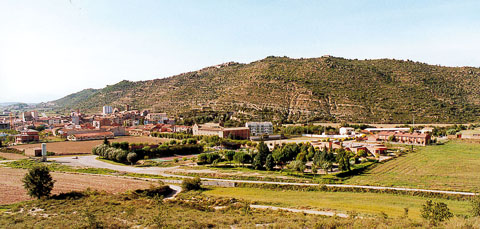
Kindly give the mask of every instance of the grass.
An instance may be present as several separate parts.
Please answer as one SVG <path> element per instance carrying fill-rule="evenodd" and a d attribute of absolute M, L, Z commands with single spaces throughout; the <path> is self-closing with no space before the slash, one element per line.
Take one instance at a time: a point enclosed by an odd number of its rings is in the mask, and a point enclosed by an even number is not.
<path fill-rule="evenodd" d="M 29 201 L 8 205 L 0 206 L 0 226 L 7 228 L 129 228 L 135 227 L 146 228 L 251 228 L 259 227 L 278 228 L 385 228 L 389 227 L 400 228 L 427 227 L 427 223 L 423 221 L 399 218 L 368 218 L 362 219 L 327 217 L 298 213 L 292 213 L 283 211 L 259 210 L 249 208 L 247 203 L 230 198 L 209 197 L 197 192 L 189 192 L 180 194 L 176 200 L 163 202 L 156 197 L 152 198 L 139 192 L 132 192 L 114 195 L 100 192 L 87 191 L 81 192 L 71 192 L 50 199 Z M 478 218 L 465 219 L 457 217 L 448 222 L 439 226 L 450 227 L 479 227 Z M 214 206 L 225 206 L 223 210 L 214 210 Z"/>
<path fill-rule="evenodd" d="M 352 170 L 350 171 L 325 174 L 318 174 L 314 176 L 311 172 L 303 173 L 286 168 L 281 170 L 270 171 L 262 170 L 256 170 L 250 167 L 244 166 L 237 166 L 233 164 L 229 164 L 222 162 L 221 164 L 214 166 L 199 166 L 195 167 L 197 170 L 204 169 L 214 170 L 226 173 L 209 172 L 211 173 L 183 172 L 174 172 L 174 174 L 199 177 L 204 178 L 217 178 L 239 180 L 248 180 L 271 181 L 298 183 L 319 183 L 323 184 L 328 183 L 340 183 L 344 180 L 356 175 L 360 174 L 376 162 L 367 162 L 360 164 L 352 165 Z"/>
<path fill-rule="evenodd" d="M 428 198 L 404 195 L 373 193 L 336 192 L 304 191 L 294 191 L 286 190 L 280 191 L 252 188 L 214 188 L 203 192 L 207 195 L 217 197 L 231 197 L 266 205 L 295 208 L 308 208 L 320 210 L 333 210 L 336 212 L 341 212 L 346 213 L 354 211 L 366 215 L 379 215 L 383 212 L 393 217 L 401 217 L 404 213 L 404 208 L 409 208 L 409 217 L 415 219 L 420 219 L 420 210 L 423 204 L 429 199 L 446 203 L 454 214 L 463 216 L 468 215 L 470 208 L 468 201 L 463 201 Z"/>
<path fill-rule="evenodd" d="M 346 184 L 354 184 L 419 188 L 445 190 L 466 191 L 476 192 L 480 191 L 480 160 L 480 143 L 467 142 L 459 140 L 455 140 L 442 145 L 435 145 L 423 147 L 419 147 L 416 152 L 403 155 L 398 158 L 384 163 L 380 163 L 369 171 L 361 175 L 355 176 L 345 181 Z"/>
<path fill-rule="evenodd" d="M 99 157 L 94 158 L 99 161 L 100 161 L 111 164 L 116 165 L 125 166 L 129 166 L 123 163 L 117 162 L 103 158 Z"/>

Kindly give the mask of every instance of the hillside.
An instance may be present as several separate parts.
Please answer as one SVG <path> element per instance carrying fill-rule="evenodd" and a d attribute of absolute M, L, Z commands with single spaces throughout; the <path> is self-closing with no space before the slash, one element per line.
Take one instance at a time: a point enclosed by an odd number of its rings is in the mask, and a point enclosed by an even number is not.
<path fill-rule="evenodd" d="M 247 64 L 241 64 L 232 62 L 166 78 L 137 82 L 123 81 L 98 90 L 88 89 L 51 102 L 61 109 L 80 109 L 86 111 L 98 112 L 105 103 L 122 109 L 126 103 L 138 109 L 147 108 L 156 111 L 163 111 L 178 115 L 187 113 L 194 115 L 196 111 L 207 110 L 233 112 L 233 117 L 252 120 L 265 119 L 272 119 L 284 122 L 297 121 L 333 121 L 397 123 L 410 122 L 414 114 L 416 122 L 428 123 L 449 122 L 447 123 L 480 121 L 480 69 L 471 67 L 443 67 L 416 62 L 386 59 L 368 60 L 352 60 L 328 56 L 319 58 L 295 59 L 284 57 L 270 57 Z"/>

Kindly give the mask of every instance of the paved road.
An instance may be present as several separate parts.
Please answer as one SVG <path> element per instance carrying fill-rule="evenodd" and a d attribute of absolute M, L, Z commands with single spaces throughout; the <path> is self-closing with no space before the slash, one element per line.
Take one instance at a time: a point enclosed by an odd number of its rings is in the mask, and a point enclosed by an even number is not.
<path fill-rule="evenodd" d="M 73 159 L 76 157 L 67 157 L 51 158 L 49 159 L 66 165 L 75 166 L 81 166 L 99 168 L 105 168 L 124 172 L 146 174 L 160 175 L 166 177 L 189 178 L 188 176 L 185 176 L 165 173 L 168 171 L 172 171 L 180 167 L 177 167 L 137 167 L 118 165 L 108 163 L 94 159 L 98 156 L 92 155 L 87 156 L 78 156 L 78 159 Z M 409 191 L 435 193 L 472 196 L 477 195 L 476 193 L 468 192 L 447 191 L 439 190 L 418 189 L 410 188 L 389 187 L 373 186 L 355 185 L 333 184 L 322 184 L 328 187 L 353 188 L 384 190 Z M 214 178 L 201 178 L 204 184 L 228 187 L 233 187 L 235 182 L 237 183 L 271 184 L 305 186 L 319 186 L 321 184 L 306 183 L 297 183 L 281 182 L 263 181 L 241 180 L 216 179 Z"/>

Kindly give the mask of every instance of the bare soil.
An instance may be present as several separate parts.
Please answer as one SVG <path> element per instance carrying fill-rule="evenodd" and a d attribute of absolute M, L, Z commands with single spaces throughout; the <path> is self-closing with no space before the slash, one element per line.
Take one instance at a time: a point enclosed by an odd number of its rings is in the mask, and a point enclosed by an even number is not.
<path fill-rule="evenodd" d="M 84 174 L 76 174 L 51 172 L 53 179 L 56 180 L 52 194 L 57 194 L 72 191 L 81 191 L 89 188 L 95 190 L 104 191 L 112 193 L 119 193 L 131 190 L 149 188 L 154 182 L 139 180 L 128 178 L 114 177 L 94 175 Z M 22 179 L 28 170 L 23 169 L 19 169 L 0 167 L 0 204 L 8 204 L 33 199 L 28 196 L 26 191 L 23 186 Z"/>
<path fill-rule="evenodd" d="M 15 160 L 29 158 L 25 156 L 20 154 L 12 153 L 8 153 L 0 152 L 0 157 L 6 158 L 8 160 Z"/>
<path fill-rule="evenodd" d="M 53 152 L 57 155 L 65 155 L 86 154 L 90 154 L 93 147 L 103 143 L 103 140 L 93 140 L 91 141 L 75 141 L 55 142 L 47 143 L 47 151 Z M 123 136 L 108 140 L 111 142 L 123 142 L 125 141 L 131 143 L 143 143 L 156 144 L 171 140 L 170 139 L 156 138 L 144 136 Z M 42 144 L 28 144 L 15 146 L 11 147 L 19 150 L 23 150 L 31 148 L 40 148 Z"/>

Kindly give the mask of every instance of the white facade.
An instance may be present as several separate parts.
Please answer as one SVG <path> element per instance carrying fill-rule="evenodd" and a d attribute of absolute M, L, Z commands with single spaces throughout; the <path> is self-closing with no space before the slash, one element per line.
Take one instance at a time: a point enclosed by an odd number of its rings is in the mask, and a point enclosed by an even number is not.
<path fill-rule="evenodd" d="M 270 122 L 247 122 L 246 125 L 250 130 L 250 134 L 253 136 L 261 135 L 266 134 L 270 135 L 273 134 L 273 124 Z"/>
<path fill-rule="evenodd" d="M 113 112 L 113 108 L 110 106 L 103 106 L 103 114 L 112 114 Z"/>
<path fill-rule="evenodd" d="M 349 127 L 341 127 L 339 130 L 339 134 L 342 135 L 348 135 L 355 134 L 354 129 L 355 128 Z"/>

